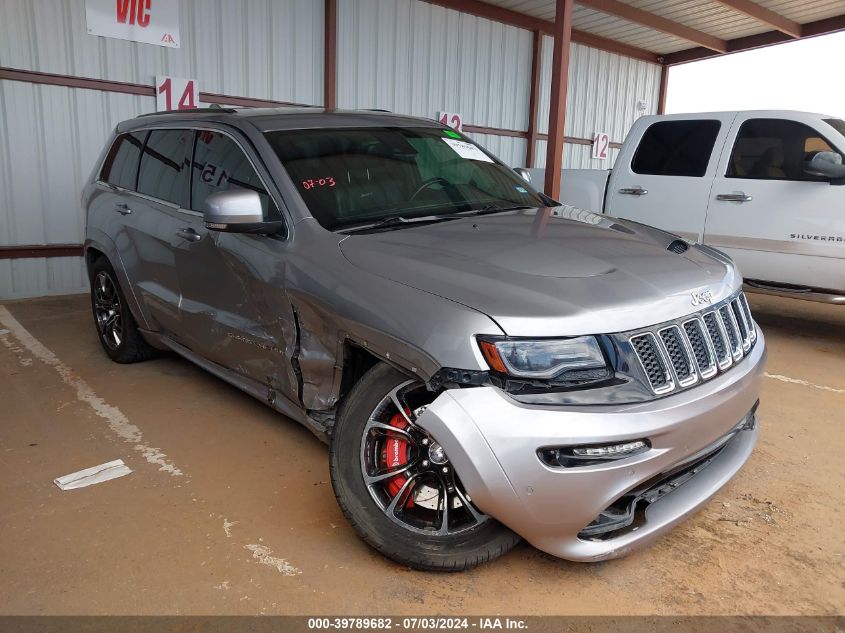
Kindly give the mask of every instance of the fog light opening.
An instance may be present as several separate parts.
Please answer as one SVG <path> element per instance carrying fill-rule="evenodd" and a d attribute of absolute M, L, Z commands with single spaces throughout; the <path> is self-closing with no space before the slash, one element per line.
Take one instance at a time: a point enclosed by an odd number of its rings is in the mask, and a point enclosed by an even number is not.
<path fill-rule="evenodd" d="M 552 467 L 564 467 L 585 466 L 613 461 L 630 457 L 648 450 L 652 447 L 647 439 L 641 439 L 612 444 L 589 445 L 549 448 L 539 450 L 538 455 L 545 464 Z"/>

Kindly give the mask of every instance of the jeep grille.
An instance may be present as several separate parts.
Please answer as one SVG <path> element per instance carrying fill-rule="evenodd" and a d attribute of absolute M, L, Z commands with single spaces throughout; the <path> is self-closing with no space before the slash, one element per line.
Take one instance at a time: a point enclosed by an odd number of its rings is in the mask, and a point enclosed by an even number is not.
<path fill-rule="evenodd" d="M 757 338 L 756 330 L 745 295 L 740 292 L 721 304 L 679 321 L 657 325 L 647 331 L 634 332 L 628 337 L 653 392 L 661 395 L 705 381 L 726 370 L 750 352 Z"/>

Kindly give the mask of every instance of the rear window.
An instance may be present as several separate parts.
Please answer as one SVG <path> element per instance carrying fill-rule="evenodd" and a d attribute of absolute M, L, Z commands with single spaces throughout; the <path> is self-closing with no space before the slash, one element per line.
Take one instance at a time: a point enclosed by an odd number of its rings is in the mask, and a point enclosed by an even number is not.
<path fill-rule="evenodd" d="M 688 120 L 686 121 L 663 121 L 652 124 L 645 132 L 632 162 L 632 172 L 645 175 L 700 177 L 705 175 L 721 124 L 718 120 Z"/>
<path fill-rule="evenodd" d="M 144 194 L 172 203 L 186 209 L 190 207 L 190 166 L 193 149 L 194 132 L 190 130 L 152 130 L 144 148 L 139 171 L 137 191 Z"/>
<path fill-rule="evenodd" d="M 121 135 L 115 140 L 103 164 L 100 176 L 101 180 L 110 184 L 130 190 L 135 190 L 140 155 L 147 132 L 141 131 Z"/>

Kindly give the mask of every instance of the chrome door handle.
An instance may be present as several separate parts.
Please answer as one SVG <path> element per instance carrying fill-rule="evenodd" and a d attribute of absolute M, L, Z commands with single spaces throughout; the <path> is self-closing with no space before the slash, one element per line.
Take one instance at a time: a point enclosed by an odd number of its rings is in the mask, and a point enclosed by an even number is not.
<path fill-rule="evenodd" d="M 717 194 L 716 199 L 721 201 L 744 202 L 748 202 L 753 200 L 753 197 L 742 192 L 737 193 L 723 194 Z"/>
<path fill-rule="evenodd" d="M 114 210 L 124 216 L 131 214 L 132 212 L 131 208 L 127 204 L 121 203 L 115 204 Z"/>
<path fill-rule="evenodd" d="M 648 190 L 638 186 L 628 187 L 619 189 L 619 193 L 629 195 L 642 196 L 648 194 Z"/>
<path fill-rule="evenodd" d="M 186 228 L 182 229 L 176 231 L 177 236 L 189 241 L 194 242 L 199 242 L 203 237 L 192 228 Z"/>

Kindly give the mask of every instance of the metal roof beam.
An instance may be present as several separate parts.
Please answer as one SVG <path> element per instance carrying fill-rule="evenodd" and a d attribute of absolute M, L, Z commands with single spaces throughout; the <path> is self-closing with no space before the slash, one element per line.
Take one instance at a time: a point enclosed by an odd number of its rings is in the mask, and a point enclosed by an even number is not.
<path fill-rule="evenodd" d="M 770 31 L 765 33 L 734 39 L 728 41 L 728 53 L 740 52 L 787 42 L 795 40 L 781 31 Z M 845 30 L 845 14 L 809 23 L 802 24 L 802 39 L 828 34 Z M 718 53 L 699 47 L 671 53 L 665 56 L 665 64 L 673 65 L 691 62 L 718 56 Z"/>
<path fill-rule="evenodd" d="M 538 31 L 547 35 L 554 35 L 555 23 L 515 11 L 496 6 L 479 0 L 424 0 L 428 3 L 491 20 L 532 31 Z M 570 41 L 613 53 L 654 63 L 662 63 L 662 58 L 656 53 L 599 36 L 583 31 L 572 29 Z"/>
<path fill-rule="evenodd" d="M 578 4 L 638 24 L 693 43 L 719 53 L 727 52 L 727 41 L 673 21 L 615 0 L 577 0 Z"/>
<path fill-rule="evenodd" d="M 725 6 L 746 15 L 758 21 L 768 25 L 781 32 L 794 38 L 800 38 L 802 35 L 802 25 L 778 13 L 749 0 L 713 0 Z"/>

